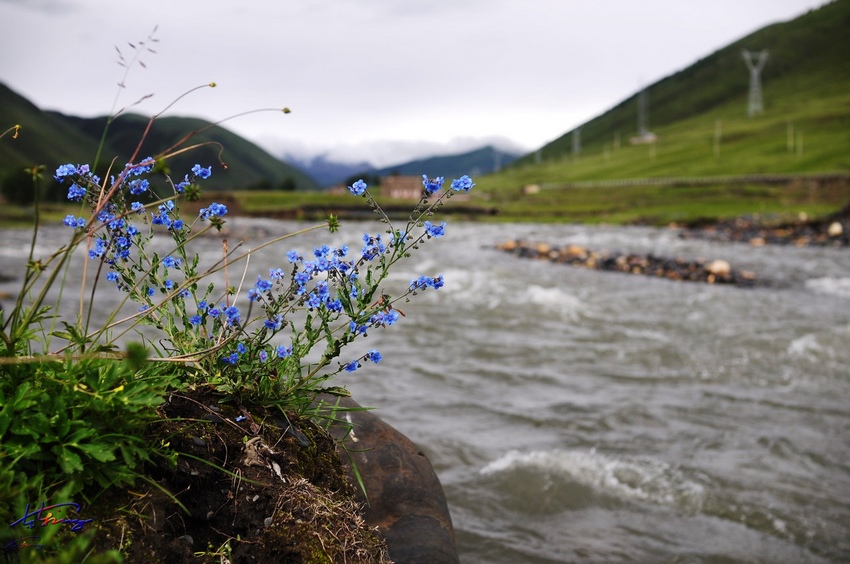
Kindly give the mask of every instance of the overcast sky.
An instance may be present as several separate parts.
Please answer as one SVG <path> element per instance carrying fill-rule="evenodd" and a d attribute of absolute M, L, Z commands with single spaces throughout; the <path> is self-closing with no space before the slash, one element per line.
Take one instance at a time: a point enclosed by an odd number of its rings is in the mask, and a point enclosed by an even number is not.
<path fill-rule="evenodd" d="M 820 0 L 248 0 L 237 1 L 197 0 L 0 0 L 0 81 L 41 107 L 79 116 L 110 114 L 123 73 L 116 47 L 128 62 L 135 53 L 127 44 L 145 41 L 156 26 L 154 53 L 143 52 L 142 63 L 130 68 L 115 109 L 129 106 L 148 93 L 154 95 L 132 109 L 145 114 L 157 113 L 191 87 L 215 81 L 218 87 L 196 91 L 173 106 L 166 115 L 196 116 L 215 121 L 250 109 L 290 107 L 292 114 L 264 113 L 237 118 L 225 125 L 276 154 L 314 155 L 324 152 L 336 160 L 368 160 L 378 166 L 396 164 L 413 158 L 476 148 L 489 140 L 531 151 L 612 107 L 641 88 L 686 67 L 715 50 L 770 23 L 786 21 L 827 2 Z"/>

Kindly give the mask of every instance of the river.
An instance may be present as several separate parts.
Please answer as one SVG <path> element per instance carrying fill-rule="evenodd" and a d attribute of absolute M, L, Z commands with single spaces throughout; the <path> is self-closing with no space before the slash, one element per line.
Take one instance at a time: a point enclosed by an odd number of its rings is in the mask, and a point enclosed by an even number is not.
<path fill-rule="evenodd" d="M 449 222 L 446 237 L 430 241 L 392 276 L 399 288 L 421 274 L 445 274 L 446 286 L 400 306 L 406 315 L 396 326 L 372 332 L 361 348 L 377 348 L 385 358 L 341 379 L 361 404 L 369 406 L 420 445 L 433 464 L 447 493 L 462 563 L 565 562 L 833 562 L 850 560 L 850 250 L 823 248 L 763 247 L 678 239 L 675 229 Z M 764 284 L 750 289 L 656 279 L 521 259 L 494 249 L 495 244 L 516 238 L 662 256 L 729 260 L 733 267 L 754 271 Z M 349 242 L 356 250 L 363 231 L 377 232 L 381 225 L 351 222 L 339 234 L 317 233 L 260 253 L 251 260 L 248 281 L 271 266 L 281 266 L 290 247 L 309 252 L 315 244 Z M 300 227 L 294 222 L 234 219 L 230 241 L 246 236 L 248 246 L 267 236 Z M 0 273 L 11 274 L 26 257 L 27 232 L 5 229 L 0 254 Z M 68 232 L 56 227 L 42 233 L 39 253 L 64 240 Z M 18 282 L 0 284 L 0 292 L 14 292 Z"/>

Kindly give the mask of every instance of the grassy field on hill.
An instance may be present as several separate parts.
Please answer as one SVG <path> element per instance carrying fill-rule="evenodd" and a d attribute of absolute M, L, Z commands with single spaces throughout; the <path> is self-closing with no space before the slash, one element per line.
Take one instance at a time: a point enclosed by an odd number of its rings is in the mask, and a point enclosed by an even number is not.
<path fill-rule="evenodd" d="M 500 173 L 478 178 L 479 194 L 500 209 L 502 219 L 533 218 L 542 221 L 633 222 L 661 223 L 747 214 L 824 215 L 845 206 L 850 199 L 846 185 L 798 181 L 782 184 L 711 184 L 703 185 L 612 187 L 616 179 L 716 177 L 762 174 L 850 173 L 850 42 L 838 40 L 850 34 L 850 1 L 839 0 L 790 22 L 769 26 L 710 55 L 691 66 L 648 87 L 648 127 L 657 137 L 656 143 L 631 145 L 629 139 L 637 134 L 638 94 L 580 127 L 580 152 L 573 152 L 572 131 L 510 165 Z M 751 117 L 747 115 L 749 75 L 740 51 L 767 49 L 770 54 L 762 75 L 764 113 Z M 543 188 L 538 194 L 523 194 L 523 186 L 537 185 Z M 575 183 L 596 181 L 596 188 L 575 188 Z"/>

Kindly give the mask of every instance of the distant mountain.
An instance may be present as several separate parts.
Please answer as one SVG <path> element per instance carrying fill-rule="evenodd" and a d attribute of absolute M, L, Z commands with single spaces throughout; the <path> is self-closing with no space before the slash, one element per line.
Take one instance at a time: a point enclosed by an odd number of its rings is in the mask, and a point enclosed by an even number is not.
<path fill-rule="evenodd" d="M 311 158 L 299 158 L 288 155 L 284 155 L 284 160 L 292 164 L 314 179 L 321 187 L 328 187 L 342 183 L 351 176 L 362 171 L 367 171 L 373 168 L 371 164 L 367 162 L 363 162 L 352 164 L 336 162 L 327 159 L 326 155 L 322 155 Z"/>
<path fill-rule="evenodd" d="M 145 139 L 137 159 L 155 155 L 173 145 L 193 132 L 198 132 L 183 147 L 203 142 L 209 144 L 171 158 L 167 164 L 174 178 L 181 178 L 196 163 L 213 167 L 213 177 L 205 184 L 208 189 L 278 188 L 284 186 L 310 190 L 318 188 L 315 181 L 301 170 L 279 160 L 258 146 L 224 128 L 199 119 L 176 117 L 164 117 L 156 120 Z M 87 118 L 68 116 L 55 112 L 43 111 L 4 85 L 0 84 L 0 131 L 16 123 L 22 126 L 18 139 L 0 141 L 0 174 L 35 164 L 44 164 L 50 169 L 67 162 L 90 163 L 94 159 L 107 121 L 107 117 Z M 150 119 L 136 114 L 122 114 L 110 124 L 101 156 L 101 164 L 105 166 L 115 158 L 120 167 L 130 159 Z M 219 161 L 226 163 L 226 170 Z"/>
<path fill-rule="evenodd" d="M 384 176 L 392 174 L 409 175 L 419 175 L 426 174 L 434 176 L 440 175 L 449 178 L 457 178 L 463 175 L 476 176 L 496 172 L 519 157 L 519 154 L 498 149 L 489 145 L 482 148 L 462 154 L 430 157 L 383 168 L 359 171 L 357 173 L 368 173 L 373 176 Z"/>

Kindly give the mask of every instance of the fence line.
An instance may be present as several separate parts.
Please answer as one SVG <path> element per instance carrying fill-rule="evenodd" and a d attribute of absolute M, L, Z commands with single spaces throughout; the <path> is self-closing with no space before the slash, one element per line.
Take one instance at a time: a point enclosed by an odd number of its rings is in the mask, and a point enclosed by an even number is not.
<path fill-rule="evenodd" d="M 642 178 L 563 182 L 551 182 L 539 184 L 542 190 L 574 188 L 628 187 L 633 186 L 694 186 L 707 185 L 753 183 L 760 184 L 783 183 L 795 180 L 804 180 L 827 181 L 831 180 L 850 181 L 850 173 L 838 172 L 834 173 L 822 173 L 802 174 L 798 173 L 778 174 L 733 175 L 724 176 L 657 178 Z"/>

